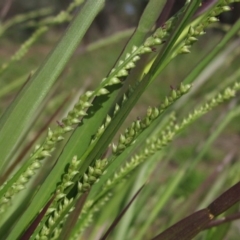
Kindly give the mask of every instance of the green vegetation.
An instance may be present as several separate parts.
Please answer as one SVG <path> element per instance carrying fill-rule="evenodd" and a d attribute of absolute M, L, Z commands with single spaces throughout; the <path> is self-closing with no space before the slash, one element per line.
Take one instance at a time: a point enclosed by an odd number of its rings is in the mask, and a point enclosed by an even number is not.
<path fill-rule="evenodd" d="M 229 6 L 234 0 L 208 1 L 213 4 L 201 6 L 201 0 L 187 1 L 182 9 L 169 19 L 167 13 L 171 6 L 170 1 L 151 0 L 146 7 L 135 30 L 126 30 L 79 48 L 79 44 L 93 21 L 105 4 L 105 0 L 74 0 L 66 10 L 54 17 L 49 9 L 40 10 L 14 17 L 2 24 L 1 31 L 2 41 L 5 46 L 0 73 L 1 116 L 0 121 L 0 164 L 1 168 L 0 211 L 0 239 L 107 239 L 157 239 L 161 240 L 188 239 L 236 239 L 239 233 L 233 221 L 240 217 L 238 210 L 240 198 L 239 175 L 239 117 L 240 113 L 238 93 L 240 89 L 238 62 L 239 42 L 240 19 L 223 35 L 210 30 L 212 26 L 218 26 L 217 16 L 223 12 L 232 10 Z M 8 52 L 13 47 L 14 41 L 8 42 L 5 36 L 11 27 L 19 23 L 35 27 L 33 34 L 21 45 Z M 69 26 L 61 37 L 52 27 L 70 21 Z M 74 10 L 80 6 L 80 10 L 73 19 Z M 56 36 L 49 41 L 54 34 L 61 38 L 56 44 Z"/>

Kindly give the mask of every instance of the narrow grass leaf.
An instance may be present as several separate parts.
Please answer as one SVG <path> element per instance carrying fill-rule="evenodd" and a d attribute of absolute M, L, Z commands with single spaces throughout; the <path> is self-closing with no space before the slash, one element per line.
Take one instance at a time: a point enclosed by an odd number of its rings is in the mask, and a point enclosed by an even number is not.
<path fill-rule="evenodd" d="M 69 239 L 69 237 L 71 233 L 71 231 L 74 227 L 80 215 L 86 200 L 88 196 L 88 192 L 87 192 L 83 194 L 76 203 L 74 210 L 69 215 L 63 227 L 59 240 L 62 240 Z"/>
<path fill-rule="evenodd" d="M 124 120 L 133 106 L 135 102 L 139 97 L 140 96 L 139 91 L 134 92 L 137 97 L 134 102 L 130 101 L 127 108 L 119 115 L 111 123 L 111 128 L 109 125 L 108 131 L 105 131 L 102 139 L 97 146 L 95 145 L 88 149 L 90 143 L 97 130 L 102 123 L 111 108 L 116 97 L 121 84 L 117 84 L 109 87 L 110 94 L 103 95 L 96 98 L 93 102 L 93 107 L 90 107 L 88 111 L 88 116 L 84 118 L 80 126 L 76 129 L 61 155 L 57 163 L 54 167 L 51 173 L 41 187 L 39 191 L 36 195 L 29 207 L 16 226 L 10 237 L 14 237 L 18 235 L 27 222 L 31 221 L 37 213 L 35 209 L 41 208 L 48 200 L 57 183 L 61 178 L 61 173 L 63 172 L 66 165 L 74 155 L 76 155 L 81 158 L 84 153 L 86 160 L 81 167 L 79 174 L 83 174 L 94 159 L 99 158 L 106 149 L 109 143 L 121 124 Z M 144 86 L 139 88 L 142 93 L 144 90 Z M 79 141 L 79 140 L 81 140 L 81 145 Z M 86 153 L 86 148 L 88 150 Z"/>
<path fill-rule="evenodd" d="M 240 219 L 240 212 L 234 214 L 227 216 L 226 216 L 223 218 L 222 218 L 215 220 L 212 221 L 204 228 L 207 229 L 219 226 L 226 223 L 232 222 L 232 221 Z"/>
<path fill-rule="evenodd" d="M 204 209 L 199 211 L 198 211 L 184 219 L 180 221 L 174 225 L 152 239 L 153 240 L 177 240 L 175 239 L 182 240 L 191 240 L 197 234 L 208 224 L 211 219 L 208 209 Z"/>
<path fill-rule="evenodd" d="M 208 208 L 212 215 L 217 216 L 224 212 L 229 208 L 235 204 L 240 201 L 240 182 L 236 183 L 236 184 L 226 191 L 211 203 L 208 207 Z"/>
<path fill-rule="evenodd" d="M 131 205 L 136 198 L 142 190 L 144 186 L 144 184 L 136 193 L 130 201 L 122 211 L 119 216 L 115 219 L 109 228 L 100 240 L 105 240 L 114 229 L 123 216 Z"/>
<path fill-rule="evenodd" d="M 93 20 L 103 6 L 105 2 L 104 0 L 94 1 L 96 0 L 89 0 L 84 6 L 74 20 L 66 33 L 44 65 L 33 77 L 29 84 L 27 84 L 23 90 L 18 96 L 12 105 L 0 121 L 0 150 L 2 159 L 0 163 L 0 167 L 4 165 L 8 156 L 15 149 L 17 144 L 26 131 L 27 127 L 31 122 L 31 119 L 39 105 L 63 69 L 75 49 L 84 35 Z M 54 191 L 55 183 L 51 186 L 47 187 L 48 191 L 45 190 L 45 197 L 41 196 L 41 201 L 37 200 L 39 208 L 35 205 L 32 211 L 31 207 L 23 214 L 22 219 L 16 225 L 14 229 L 11 233 L 8 239 L 16 239 L 33 219 L 36 215 L 38 210 L 44 206 L 48 200 L 52 191 Z"/>
<path fill-rule="evenodd" d="M 240 18 L 232 27 L 217 45 L 217 46 L 214 47 L 213 50 L 206 55 L 201 62 L 200 61 L 197 65 L 189 74 L 184 80 L 183 82 L 186 84 L 192 83 L 203 70 L 204 69 L 210 64 L 210 62 L 214 60 L 217 56 L 226 46 L 229 41 L 236 35 L 240 28 Z"/>
<path fill-rule="evenodd" d="M 39 69 L 34 75 L 31 80 L 27 83 L 8 109 L 1 117 L 0 122 L 0 151 L 1 153 L 0 170 L 5 167 L 9 158 L 15 151 L 23 136 L 25 135 L 29 125 L 33 122 L 35 113 L 48 93 L 67 63 L 76 48 L 90 25 L 97 14 L 101 9 L 105 1 L 103 0 L 97 1 L 89 0 L 69 27 L 66 33 L 54 50 Z"/>
<path fill-rule="evenodd" d="M 20 238 L 20 240 L 26 240 L 30 239 L 31 236 L 34 231 L 38 225 L 39 223 L 42 219 L 47 211 L 49 207 L 53 201 L 55 197 L 56 196 L 53 196 L 46 205 L 41 211 L 34 221 L 31 224 L 28 228 L 23 234 Z"/>
<path fill-rule="evenodd" d="M 206 208 L 198 211 L 178 222 L 160 234 L 156 236 L 153 240 L 173 240 L 177 239 L 182 240 L 189 240 L 196 236 L 198 233 L 206 228 L 211 224 L 213 218 L 214 218 L 221 214 L 238 202 L 240 201 L 240 181 L 233 186 L 222 194 L 215 200 Z"/>

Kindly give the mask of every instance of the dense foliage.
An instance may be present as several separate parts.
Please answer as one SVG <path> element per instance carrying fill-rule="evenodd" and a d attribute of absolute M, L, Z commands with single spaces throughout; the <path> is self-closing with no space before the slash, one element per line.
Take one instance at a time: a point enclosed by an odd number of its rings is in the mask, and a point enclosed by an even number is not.
<path fill-rule="evenodd" d="M 75 0 L 64 10 L 54 17 L 49 9 L 41 9 L 15 16 L 2 22 L 1 33 L 3 39 L 10 29 L 18 23 L 33 27 L 34 32 L 9 59 L 2 64 L 0 71 L 1 77 L 0 98 L 5 99 L 17 89 L 19 91 L 11 102 L 2 113 L 0 120 L 1 185 L 0 196 L 0 239 L 107 239 L 191 239 L 196 236 L 202 239 L 232 239 L 236 239 L 239 233 L 234 227 L 233 220 L 238 219 L 240 194 L 239 171 L 239 154 L 235 146 L 223 154 L 216 152 L 212 145 L 228 124 L 232 123 L 232 132 L 239 131 L 238 121 L 240 112 L 238 92 L 240 88 L 239 78 L 240 72 L 237 64 L 229 66 L 228 62 L 237 59 L 239 50 L 233 51 L 239 43 L 240 19 L 232 26 L 218 25 L 218 17 L 221 13 L 231 11 L 230 4 L 235 0 L 203 1 L 186 1 L 184 6 L 175 14 L 170 17 L 174 1 L 150 0 L 143 11 L 136 29 L 124 31 L 86 46 L 84 51 L 91 51 L 97 55 L 100 48 L 109 49 L 102 53 L 105 61 L 112 56 L 111 45 L 118 46 L 117 42 L 121 42 L 123 38 L 129 38 L 117 60 L 112 60 L 112 67 L 107 75 L 101 79 L 96 78 L 97 86 L 90 86 L 82 80 L 82 88 L 73 93 L 58 84 L 59 80 L 69 83 L 70 88 L 79 81 L 61 75 L 67 64 L 73 64 L 71 57 L 99 12 L 104 8 L 105 0 Z M 54 26 L 67 22 L 71 22 L 60 40 L 42 64 L 27 77 L 28 73 L 9 81 L 5 80 L 8 72 L 27 58 L 26 54 L 36 42 Z M 199 39 L 206 37 L 204 32 L 211 27 L 220 28 L 224 35 L 207 53 L 194 54 L 192 60 L 198 62 L 194 68 L 186 56 Z M 158 82 L 158 95 L 160 99 L 154 100 L 154 106 L 149 106 L 145 113 L 127 119 L 143 94 L 148 92 L 154 82 Z M 169 94 L 162 90 L 166 81 L 164 73 L 173 62 L 181 62 L 189 73 L 182 79 L 173 71 L 175 81 Z M 98 76 L 99 67 L 103 61 L 99 60 L 97 66 L 83 58 L 91 69 Z M 82 67 L 78 62 L 71 66 L 79 79 L 78 69 Z M 197 141 L 198 136 L 202 137 L 197 149 L 190 143 Z M 50 123 L 57 118 L 57 126 L 50 127 Z M 226 73 L 217 76 L 220 66 Z M 213 31 L 208 39 L 216 41 Z M 226 214 L 226 218 L 215 219 L 222 214 Z M 31 138 L 31 134 L 35 134 L 36 138 Z M 180 139 L 173 143 L 174 138 Z"/>

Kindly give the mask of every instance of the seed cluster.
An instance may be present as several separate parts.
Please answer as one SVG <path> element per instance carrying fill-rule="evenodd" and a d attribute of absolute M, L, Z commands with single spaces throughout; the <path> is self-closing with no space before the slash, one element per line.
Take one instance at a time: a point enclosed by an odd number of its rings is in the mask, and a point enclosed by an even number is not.
<path fill-rule="evenodd" d="M 59 225 L 66 219 L 70 212 L 74 209 L 73 206 L 74 200 L 80 197 L 84 192 L 89 191 L 91 187 L 98 179 L 102 175 L 107 163 L 106 159 L 96 161 L 93 167 L 89 166 L 88 171 L 84 173 L 82 181 L 78 181 L 78 195 L 74 198 L 68 198 L 66 194 L 66 189 L 74 184 L 73 180 L 79 172 L 78 170 L 81 162 L 75 155 L 72 160 L 68 168 L 67 173 L 64 174 L 61 182 L 57 189 L 56 197 L 55 197 L 53 202 L 47 212 L 47 215 L 50 215 L 46 222 L 43 226 L 39 233 L 36 237 L 36 239 L 49 239 L 49 236 L 56 236 L 61 233 L 61 228 L 58 229 Z"/>
<path fill-rule="evenodd" d="M 102 159 L 100 160 L 96 160 L 94 164 L 94 167 L 89 166 L 88 169 L 87 173 L 84 173 L 82 182 L 79 181 L 78 186 L 78 190 L 83 193 L 90 190 L 91 186 L 96 182 L 103 173 L 107 164 L 107 159 Z"/>
<path fill-rule="evenodd" d="M 94 97 L 104 95 L 109 93 L 106 87 L 116 84 L 122 83 L 125 77 L 129 74 L 129 70 L 135 67 L 135 63 L 140 59 L 140 55 L 147 53 L 152 52 L 152 47 L 163 43 L 168 36 L 171 29 L 181 13 L 180 11 L 176 16 L 168 20 L 164 26 L 156 30 L 152 36 L 146 39 L 145 43 L 139 47 L 133 45 L 131 52 L 126 54 L 124 59 L 120 60 L 115 68 L 112 69 L 108 77 L 103 79 L 99 87 L 98 87 L 93 91 L 89 91 L 82 95 L 77 103 L 69 113 L 66 118 L 62 120 L 62 126 L 53 131 L 49 128 L 47 137 L 42 146 L 36 146 L 35 150 L 31 156 L 30 163 L 28 167 L 16 182 L 12 184 L 8 191 L 0 202 L 7 202 L 19 191 L 11 190 L 14 189 L 24 189 L 23 181 L 19 180 L 27 175 L 29 179 L 35 172 L 31 169 L 36 169 L 34 166 L 38 165 L 38 169 L 41 165 L 39 161 L 51 155 L 55 148 L 56 143 L 63 140 L 63 135 L 68 132 L 73 130 L 75 125 L 81 123 L 81 118 L 86 115 L 86 111 L 91 105 L 92 100 Z M 139 122 L 136 122 L 128 132 L 120 138 L 120 142 L 117 148 L 119 153 L 127 146 L 133 142 L 134 136 L 138 134 Z M 159 113 L 158 108 L 149 110 L 153 113 L 141 122 L 141 128 L 147 127 L 150 123 Z M 111 116 L 107 116 L 105 123 L 101 126 L 92 141 L 93 144 L 100 137 L 111 120 Z M 56 18 L 56 22 L 66 21 L 68 18 L 68 14 L 60 13 Z M 73 6 L 69 6 L 68 12 L 69 11 L 76 5 L 76 6 L 82 2 L 78 0 L 74 2 Z M 118 112 L 120 106 L 116 104 L 114 115 Z M 126 95 L 124 95 L 122 105 L 127 99 Z M 166 99 L 166 106 L 169 104 Z M 44 27 L 39 33 L 45 29 Z M 24 52 L 26 51 L 26 44 Z M 172 94 L 175 94 L 174 90 Z M 113 145 L 113 150 L 115 149 Z"/>
<path fill-rule="evenodd" d="M 31 154 L 30 159 L 28 164 L 23 171 L 20 175 L 15 182 L 11 183 L 11 185 L 5 184 L 1 190 L 2 192 L 6 191 L 3 198 L 0 201 L 0 211 L 5 211 L 6 207 L 1 207 L 2 204 L 6 205 L 12 198 L 13 196 L 21 190 L 23 190 L 26 184 L 29 180 L 36 172 L 36 170 L 40 168 L 41 164 L 41 161 L 47 157 L 50 157 L 52 152 L 55 150 L 55 145 L 60 141 L 64 139 L 63 135 L 68 132 L 73 130 L 75 125 L 80 122 L 82 117 L 87 114 L 83 111 L 91 106 L 90 100 L 93 92 L 88 91 L 80 97 L 79 100 L 72 110 L 70 111 L 65 119 L 63 119 L 63 126 L 58 126 L 53 132 L 49 127 L 48 131 L 47 136 L 42 146 L 37 145 L 33 153 Z"/>
<path fill-rule="evenodd" d="M 176 135 L 189 125 L 208 112 L 223 102 L 229 100 L 235 96 L 236 92 L 240 90 L 240 83 L 236 82 L 232 87 L 229 87 L 224 90 L 223 93 L 219 94 L 201 107 L 191 113 L 185 118 L 184 118 L 180 124 L 176 124 L 176 119 L 174 115 L 172 116 L 170 121 L 165 128 L 152 137 L 147 139 L 145 147 L 140 153 L 133 156 L 118 172 L 114 174 L 113 178 L 108 180 L 103 190 L 107 192 L 119 182 L 123 179 L 133 170 L 140 164 L 150 158 L 151 156 L 165 147 L 171 142 Z"/>
<path fill-rule="evenodd" d="M 78 221 L 75 226 L 74 231 L 71 238 L 69 239 L 72 240 L 79 239 L 80 234 L 89 226 L 94 219 L 93 218 L 94 214 L 102 209 L 103 206 L 109 201 L 113 194 L 109 193 L 107 195 L 101 199 L 96 203 L 94 203 L 94 206 L 92 201 L 88 201 L 84 206 L 80 216 L 79 217 Z"/>
<path fill-rule="evenodd" d="M 61 228 L 59 228 L 59 224 L 62 223 L 73 209 L 73 208 L 72 204 L 74 199 L 72 198 L 69 199 L 66 195 L 66 191 L 68 187 L 72 186 L 74 184 L 73 179 L 78 173 L 78 169 L 81 162 L 81 161 L 77 159 L 77 156 L 74 156 L 68 168 L 67 172 L 63 175 L 62 180 L 59 186 L 58 186 L 56 195 L 50 207 L 48 208 L 47 213 L 41 222 L 42 227 L 38 234 L 36 235 L 35 239 L 39 240 L 40 239 L 49 239 L 49 237 L 59 235 L 61 231 Z"/>
<path fill-rule="evenodd" d="M 13 183 L 9 188 L 8 183 L 5 183 L 2 187 L 1 191 L 4 191 L 6 188 L 6 191 L 2 198 L 0 200 L 0 213 L 5 212 L 7 208 L 8 207 L 10 206 L 11 200 L 13 196 L 25 188 L 26 183 L 30 180 L 28 179 L 35 174 L 36 170 L 40 168 L 41 164 L 38 162 L 33 162 L 26 170 L 26 171 L 21 174 L 17 181 Z"/>
<path fill-rule="evenodd" d="M 181 84 L 179 88 L 180 89 L 173 89 L 170 96 L 166 97 L 162 104 L 158 108 L 156 107 L 150 107 L 148 108 L 146 116 L 141 120 L 137 120 L 132 123 L 130 127 L 125 130 L 124 134 L 121 134 L 117 145 L 113 144 L 112 145 L 112 151 L 115 155 L 119 155 L 120 154 L 135 141 L 139 134 L 145 129 L 157 118 L 170 106 L 178 99 L 182 96 L 188 92 L 191 86 L 189 85 L 185 85 Z"/>
<path fill-rule="evenodd" d="M 211 11 L 209 13 L 206 17 L 206 18 L 201 21 L 200 23 L 193 27 L 194 26 L 190 26 L 189 29 L 188 33 L 184 42 L 179 48 L 173 55 L 174 58 L 177 54 L 185 53 L 183 54 L 190 53 L 190 49 L 193 44 L 194 43 L 198 40 L 197 38 L 202 35 L 205 34 L 204 29 L 205 29 L 212 23 L 218 22 L 219 20 L 215 17 L 217 16 L 221 13 L 224 12 L 229 11 L 232 9 L 228 5 L 233 2 L 237 2 L 236 1 L 228 0 L 223 0 Z"/>

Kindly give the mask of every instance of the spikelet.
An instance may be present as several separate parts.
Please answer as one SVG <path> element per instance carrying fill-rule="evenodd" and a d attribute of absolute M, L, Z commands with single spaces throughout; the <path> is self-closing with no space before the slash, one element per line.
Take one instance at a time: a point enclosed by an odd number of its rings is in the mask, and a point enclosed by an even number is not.
<path fill-rule="evenodd" d="M 221 0 L 223 1 L 219 1 L 219 2 L 216 7 L 215 7 L 210 11 L 206 17 L 202 19 L 200 23 L 193 27 L 194 26 L 190 26 L 188 32 L 188 33 L 184 41 L 184 42 L 179 48 L 173 55 L 173 57 L 174 57 L 179 54 L 183 54 L 190 53 L 190 49 L 194 42 L 195 43 L 196 42 L 198 37 L 204 34 L 205 34 L 204 29 L 205 29 L 211 24 L 219 21 L 217 17 L 215 17 L 222 13 L 228 11 L 232 10 L 231 9 L 228 5 L 233 2 L 237 2 L 238 1 L 226 0 Z"/>

